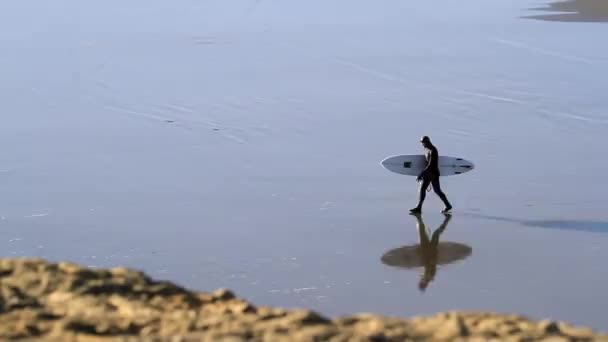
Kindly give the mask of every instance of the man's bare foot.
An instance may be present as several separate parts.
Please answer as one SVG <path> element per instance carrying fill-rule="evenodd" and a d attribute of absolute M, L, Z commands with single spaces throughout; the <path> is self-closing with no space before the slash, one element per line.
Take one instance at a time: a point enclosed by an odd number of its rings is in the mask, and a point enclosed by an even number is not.
<path fill-rule="evenodd" d="M 410 209 L 410 214 L 420 214 L 421 212 L 421 208 L 417 207 L 416 208 Z"/>

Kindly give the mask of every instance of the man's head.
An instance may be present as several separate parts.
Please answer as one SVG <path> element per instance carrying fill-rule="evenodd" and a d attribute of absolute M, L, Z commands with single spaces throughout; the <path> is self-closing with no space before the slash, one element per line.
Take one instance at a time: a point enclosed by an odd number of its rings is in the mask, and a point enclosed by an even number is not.
<path fill-rule="evenodd" d="M 430 138 L 427 136 L 423 136 L 420 140 L 421 144 L 426 148 L 432 146 Z"/>

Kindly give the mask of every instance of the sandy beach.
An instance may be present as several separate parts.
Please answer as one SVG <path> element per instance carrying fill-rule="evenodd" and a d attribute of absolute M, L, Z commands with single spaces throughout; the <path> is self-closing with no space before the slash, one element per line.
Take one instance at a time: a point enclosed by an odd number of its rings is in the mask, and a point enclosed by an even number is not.
<path fill-rule="evenodd" d="M 597 1 L 463 1 L 456 3 L 354 0 L 287 2 L 274 1 L 150 0 L 87 2 L 68 0 L 60 2 L 5 1 L 0 4 L 0 222 L 0 249 L 3 257 L 38 257 L 96 267 L 128 266 L 193 289 L 229 288 L 250 302 L 287 308 L 305 307 L 329 318 L 363 311 L 402 318 L 455 310 L 518 313 L 535 320 L 550 319 L 606 331 L 608 235 L 607 184 L 599 178 L 608 165 L 602 157 L 608 143 L 608 78 L 608 25 Z M 390 173 L 378 163 L 389 155 L 422 153 L 420 135 L 430 135 L 442 154 L 474 161 L 475 171 L 442 179 L 442 186 L 454 205 L 453 218 L 438 240 L 470 249 L 470 254 L 452 263 L 438 265 L 424 292 L 418 288 L 425 266 L 399 267 L 382 261 L 386 253 L 421 244 L 416 219 L 406 212 L 416 203 L 417 185 L 414 178 Z M 440 200 L 430 194 L 422 217 L 430 235 L 443 221 Z"/>
<path fill-rule="evenodd" d="M 286 309 L 255 305 L 237 296 L 227 289 L 205 292 L 190 291 L 171 282 L 154 280 L 140 271 L 118 267 L 107 269 L 93 269 L 67 262 L 51 263 L 41 259 L 6 259 L 0 259 L 0 290 L 2 294 L 0 317 L 0 339 L 15 341 L 274 341 L 450 341 L 524 340 L 529 341 L 608 341 L 608 335 L 583 327 L 552 320 L 535 321 L 521 315 L 486 312 L 446 312 L 427 317 L 397 318 L 362 313 L 340 317 L 328 318 L 307 309 Z"/>

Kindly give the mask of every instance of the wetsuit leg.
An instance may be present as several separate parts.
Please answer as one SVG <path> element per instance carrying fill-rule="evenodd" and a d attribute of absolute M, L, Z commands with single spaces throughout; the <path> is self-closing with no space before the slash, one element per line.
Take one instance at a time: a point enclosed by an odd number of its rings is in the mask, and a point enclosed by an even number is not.
<path fill-rule="evenodd" d="M 424 177 L 421 183 L 419 191 L 419 202 L 417 208 L 421 209 L 426 196 L 426 193 L 428 188 L 431 183 L 431 179 L 427 178 L 429 177 Z"/>
<path fill-rule="evenodd" d="M 439 176 L 434 176 L 430 181 L 432 185 L 433 189 L 438 196 L 443 202 L 447 209 L 452 207 L 445 194 L 441 189 L 440 183 Z"/>

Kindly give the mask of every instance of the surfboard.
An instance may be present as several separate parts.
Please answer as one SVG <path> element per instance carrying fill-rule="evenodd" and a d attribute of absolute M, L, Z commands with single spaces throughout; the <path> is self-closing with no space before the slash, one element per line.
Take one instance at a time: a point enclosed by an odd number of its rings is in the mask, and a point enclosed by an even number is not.
<path fill-rule="evenodd" d="M 426 159 L 424 155 L 396 155 L 385 159 L 380 163 L 383 167 L 392 172 L 404 175 L 417 176 L 423 171 L 427 164 Z M 439 164 L 440 176 L 446 176 L 457 175 L 468 172 L 474 169 L 474 164 L 471 162 L 462 158 L 458 158 L 446 156 L 439 156 Z"/>

